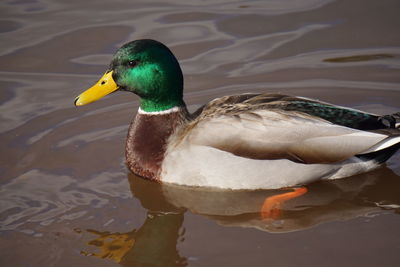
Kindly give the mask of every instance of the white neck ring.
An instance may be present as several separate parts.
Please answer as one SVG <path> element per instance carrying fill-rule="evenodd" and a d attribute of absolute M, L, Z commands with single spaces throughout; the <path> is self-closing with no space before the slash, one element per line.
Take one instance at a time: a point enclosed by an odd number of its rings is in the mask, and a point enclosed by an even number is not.
<path fill-rule="evenodd" d="M 176 106 L 169 109 L 160 111 L 154 111 L 150 112 L 142 110 L 139 106 L 138 112 L 139 114 L 148 115 L 161 115 L 168 114 L 172 113 L 177 112 L 181 109 L 180 108 L 179 106 Z"/>

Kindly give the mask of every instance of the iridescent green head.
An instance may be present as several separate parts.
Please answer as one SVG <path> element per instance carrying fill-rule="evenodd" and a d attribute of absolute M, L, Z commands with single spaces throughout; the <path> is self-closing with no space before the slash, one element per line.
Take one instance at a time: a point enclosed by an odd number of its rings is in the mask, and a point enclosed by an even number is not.
<path fill-rule="evenodd" d="M 130 42 L 122 46 L 116 53 L 113 58 L 109 69 L 96 85 L 86 91 L 76 98 L 75 105 L 83 105 L 94 101 L 109 93 L 118 89 L 135 93 L 140 97 L 140 106 L 142 110 L 149 112 L 166 110 L 175 106 L 183 105 L 183 77 L 181 69 L 177 60 L 173 54 L 166 46 L 159 42 L 148 39 L 143 39 Z"/>

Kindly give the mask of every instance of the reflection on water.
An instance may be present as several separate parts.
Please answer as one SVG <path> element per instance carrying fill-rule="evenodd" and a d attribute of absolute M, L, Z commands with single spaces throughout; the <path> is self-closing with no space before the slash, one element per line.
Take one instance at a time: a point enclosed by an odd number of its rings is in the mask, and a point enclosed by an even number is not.
<path fill-rule="evenodd" d="M 324 223 L 349 220 L 359 217 L 366 217 L 377 216 L 384 211 L 391 210 L 400 214 L 400 197 L 398 190 L 400 183 L 400 177 L 387 168 L 383 168 L 374 172 L 346 179 L 329 182 L 322 182 L 310 185 L 308 193 L 300 197 L 286 202 L 282 208 L 283 212 L 280 217 L 272 219 L 264 219 L 260 212 L 263 202 L 267 197 L 280 194 L 282 190 L 236 191 L 215 190 L 168 185 L 160 185 L 140 178 L 132 174 L 128 176 L 133 194 L 149 212 L 143 224 L 138 228 L 125 233 L 113 232 L 103 232 L 91 229 L 86 231 L 96 237 L 87 243 L 91 248 L 96 247 L 97 251 L 93 252 L 83 251 L 82 255 L 111 259 L 125 266 L 149 265 L 154 266 L 186 266 L 187 261 L 184 257 L 180 256 L 177 248 L 178 242 L 184 242 L 184 230 L 183 225 L 185 211 L 206 216 L 221 225 L 249 228 L 250 227 L 273 233 L 282 233 L 302 230 Z"/>
<path fill-rule="evenodd" d="M 374 54 L 370 55 L 361 55 L 345 57 L 333 58 L 324 59 L 325 62 L 342 63 L 352 62 L 365 61 L 375 60 L 388 58 L 392 58 L 395 56 L 388 54 Z"/>
<path fill-rule="evenodd" d="M 92 256 L 111 259 L 119 263 L 124 266 L 186 266 L 186 259 L 180 256 L 177 248 L 177 244 L 182 234 L 180 231 L 184 218 L 182 213 L 161 213 L 149 212 L 145 221 L 141 227 L 137 230 L 133 230 L 127 233 L 118 233 L 100 232 L 92 230 L 87 231 L 99 237 L 88 242 L 88 245 L 94 246 L 99 248 L 100 252 L 91 253 L 83 252 L 84 255 Z"/>
<path fill-rule="evenodd" d="M 131 250 L 135 242 L 134 238 L 136 231 L 134 230 L 128 233 L 118 233 L 100 232 L 93 230 L 88 230 L 89 233 L 100 236 L 87 244 L 98 247 L 102 250 L 98 253 L 88 253 L 84 251 L 80 252 L 84 255 L 89 256 L 95 256 L 95 257 L 111 259 L 119 263 L 120 263 L 123 257 L 125 257 L 126 253 Z"/>
<path fill-rule="evenodd" d="M 296 231 L 315 226 L 322 223 L 345 220 L 360 216 L 365 216 L 369 213 L 378 213 L 382 208 L 400 212 L 400 196 L 397 189 L 400 184 L 400 177 L 387 168 L 384 168 L 374 172 L 331 182 L 322 182 L 309 185 L 307 193 L 297 198 L 291 199 L 283 204 L 281 216 L 275 219 L 265 219 L 260 212 L 264 201 L 268 197 L 279 194 L 287 190 L 228 191 L 217 191 L 208 189 L 192 188 L 170 185 L 160 185 L 158 190 L 148 194 L 141 194 L 143 186 L 149 186 L 148 182 L 129 174 L 132 192 L 148 210 L 153 210 L 165 212 L 175 212 L 179 209 L 189 210 L 191 213 L 203 215 L 213 219 L 220 224 L 245 227 L 251 227 L 271 233 Z"/>
<path fill-rule="evenodd" d="M 395 154 L 386 167 L 371 173 L 343 180 L 309 185 L 307 194 L 286 203 L 279 218 L 266 220 L 260 216 L 260 209 L 266 197 L 287 191 L 216 191 L 155 184 L 128 174 L 124 162 L 124 141 L 128 125 L 137 109 L 137 98 L 128 94 L 118 93 L 78 110 L 73 107 L 73 98 L 104 72 L 114 51 L 123 43 L 137 38 L 152 38 L 166 43 L 180 59 L 185 77 L 185 98 L 191 110 L 216 97 L 234 93 L 271 91 L 305 96 L 381 114 L 393 113 L 400 110 L 400 67 L 399 2 L 391 0 L 358 0 L 340 1 L 326 0 L 236 1 L 227 0 L 117 1 L 93 0 L 83 1 L 39 0 L 35 1 L 1 0 L 0 39 L 0 266 L 108 266 L 118 264 L 126 266 L 148 265 L 195 266 L 261 266 L 322 265 L 396 266 L 398 262 L 400 156 Z M 385 253 L 374 253 L 384 248 Z"/>

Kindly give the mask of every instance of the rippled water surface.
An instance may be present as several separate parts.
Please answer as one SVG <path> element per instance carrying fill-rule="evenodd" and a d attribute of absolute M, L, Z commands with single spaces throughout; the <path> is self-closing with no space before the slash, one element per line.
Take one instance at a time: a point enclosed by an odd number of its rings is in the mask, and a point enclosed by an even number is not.
<path fill-rule="evenodd" d="M 191 110 L 218 96 L 244 92 L 279 92 L 310 97 L 382 114 L 400 111 L 400 69 L 399 0 L 352 0 L 342 1 L 314 0 L 230 1 L 226 0 L 182 1 L 117 1 L 5 0 L 0 3 L 0 232 L 0 266 L 301 266 L 399 266 L 400 240 L 400 153 L 396 154 L 383 168 L 370 173 L 333 182 L 311 184 L 307 194 L 287 203 L 279 217 L 267 220 L 260 219 L 259 211 L 264 199 L 277 191 L 235 192 L 210 191 L 155 184 L 129 174 L 124 164 L 124 145 L 127 128 L 138 107 L 137 97 L 120 92 L 93 104 L 78 109 L 73 106 L 74 97 L 95 82 L 106 69 L 113 53 L 122 44 L 133 39 L 150 38 L 162 41 L 170 47 L 181 62 L 185 78 L 185 100 Z"/>

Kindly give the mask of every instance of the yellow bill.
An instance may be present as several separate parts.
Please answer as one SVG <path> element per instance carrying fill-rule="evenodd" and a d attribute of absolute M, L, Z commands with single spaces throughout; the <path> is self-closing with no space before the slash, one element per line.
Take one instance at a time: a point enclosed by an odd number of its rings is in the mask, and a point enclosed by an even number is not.
<path fill-rule="evenodd" d="M 99 99 L 117 90 L 118 86 L 113 79 L 112 76 L 113 71 L 108 71 L 110 72 L 106 72 L 96 84 L 75 98 L 75 106 L 80 106 L 88 104 L 98 100 Z"/>

